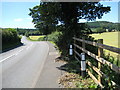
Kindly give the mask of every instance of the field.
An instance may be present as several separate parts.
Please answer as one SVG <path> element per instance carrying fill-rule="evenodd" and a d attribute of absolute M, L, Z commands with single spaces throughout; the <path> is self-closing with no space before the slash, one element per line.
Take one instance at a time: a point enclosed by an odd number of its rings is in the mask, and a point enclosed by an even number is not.
<path fill-rule="evenodd" d="M 39 35 L 41 36 L 29 36 L 30 39 L 34 41 L 37 41 L 40 37 L 44 37 L 44 35 Z"/>
<path fill-rule="evenodd" d="M 120 49 L 120 43 L 117 41 L 120 41 L 119 38 L 120 40 L 119 34 L 120 36 L 120 32 L 104 32 L 106 33 L 96 34 L 91 34 L 90 36 L 94 37 L 96 40 L 99 39 L 103 39 L 103 43 L 107 45 L 115 47 L 119 47 Z M 30 40 L 36 41 L 39 39 L 37 38 L 44 37 L 44 35 L 43 35 L 41 36 L 29 36 Z M 118 54 L 115 53 L 107 50 L 104 50 L 106 55 L 110 54 L 112 56 L 117 57 Z"/>
<path fill-rule="evenodd" d="M 104 32 L 106 33 L 96 34 L 89 35 L 92 36 L 96 39 L 103 39 L 103 43 L 107 45 L 120 48 L 120 43 L 117 41 L 120 41 L 119 38 L 120 40 L 120 35 L 119 37 L 120 33 L 120 32 Z M 111 52 L 107 50 L 104 51 L 106 52 L 104 53 L 109 54 L 113 56 L 116 57 L 118 54 Z"/>

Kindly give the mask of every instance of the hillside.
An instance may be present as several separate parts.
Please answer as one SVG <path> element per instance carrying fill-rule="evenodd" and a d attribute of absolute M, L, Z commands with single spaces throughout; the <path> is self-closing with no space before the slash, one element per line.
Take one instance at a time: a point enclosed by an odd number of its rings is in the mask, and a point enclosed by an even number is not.
<path fill-rule="evenodd" d="M 116 23 L 105 21 L 97 21 L 93 22 L 87 22 L 86 24 L 91 28 L 98 28 L 102 27 L 102 28 L 111 30 L 116 29 L 114 30 L 120 31 L 120 24 L 119 26 L 120 23 Z"/>

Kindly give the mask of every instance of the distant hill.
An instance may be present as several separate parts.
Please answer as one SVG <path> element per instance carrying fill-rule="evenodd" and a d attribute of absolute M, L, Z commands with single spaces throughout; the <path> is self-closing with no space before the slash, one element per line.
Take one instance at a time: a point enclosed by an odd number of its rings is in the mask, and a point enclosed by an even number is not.
<path fill-rule="evenodd" d="M 102 26 L 103 27 L 109 28 L 110 27 L 114 27 L 118 26 L 118 23 L 114 23 L 106 21 L 94 21 L 96 22 L 91 22 L 85 23 L 91 28 L 98 28 Z"/>
<path fill-rule="evenodd" d="M 118 31 L 119 30 L 120 32 L 120 23 L 116 23 L 105 21 L 96 21 L 94 22 L 87 22 L 86 24 L 91 28 L 102 28 L 110 30 L 117 30 Z"/>

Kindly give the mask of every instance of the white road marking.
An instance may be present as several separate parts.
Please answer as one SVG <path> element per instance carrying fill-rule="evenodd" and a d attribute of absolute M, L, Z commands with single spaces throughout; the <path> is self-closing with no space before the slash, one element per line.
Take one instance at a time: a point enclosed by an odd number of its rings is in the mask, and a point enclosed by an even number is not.
<path fill-rule="evenodd" d="M 13 54 L 1 60 L 0 59 L 0 63 L 3 62 L 8 59 L 19 54 L 22 50 L 23 52 L 23 49 L 19 50 L 16 54 Z"/>
<path fill-rule="evenodd" d="M 25 48 L 28 49 L 33 46 L 33 42 L 29 47 Z"/>
<path fill-rule="evenodd" d="M 14 54 L 16 55 L 20 54 L 18 53 Z"/>
<path fill-rule="evenodd" d="M 0 63 L 8 59 L 9 58 L 13 57 L 15 54 L 11 55 L 1 60 Z"/>
<path fill-rule="evenodd" d="M 27 50 L 31 47 L 30 46 L 26 48 Z"/>
<path fill-rule="evenodd" d="M 22 49 L 20 50 L 15 54 L 9 56 L 1 60 L 0 59 L 0 63 L 12 57 L 17 55 L 22 51 L 25 49 Z M 33 46 L 33 42 L 29 47 L 25 48 L 28 49 Z"/>
<path fill-rule="evenodd" d="M 22 49 L 17 52 L 19 53 L 24 50 Z"/>

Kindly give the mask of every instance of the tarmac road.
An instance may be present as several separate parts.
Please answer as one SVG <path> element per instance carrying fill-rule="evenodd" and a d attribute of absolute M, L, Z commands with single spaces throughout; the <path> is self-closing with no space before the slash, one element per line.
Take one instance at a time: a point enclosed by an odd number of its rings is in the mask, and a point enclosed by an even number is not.
<path fill-rule="evenodd" d="M 0 76 L 2 76 L 2 88 L 34 88 L 40 75 L 42 69 L 49 52 L 49 44 L 48 46 L 47 42 L 41 41 L 42 42 L 33 41 L 35 42 L 29 41 L 27 40 L 26 37 L 23 36 L 21 40 L 22 43 L 24 43 L 24 45 L 20 47 L 14 49 L 3 53 L 1 54 L 0 55 L 3 58 L 0 58 L 0 67 L 2 67 L 2 74 L 0 71 Z"/>

